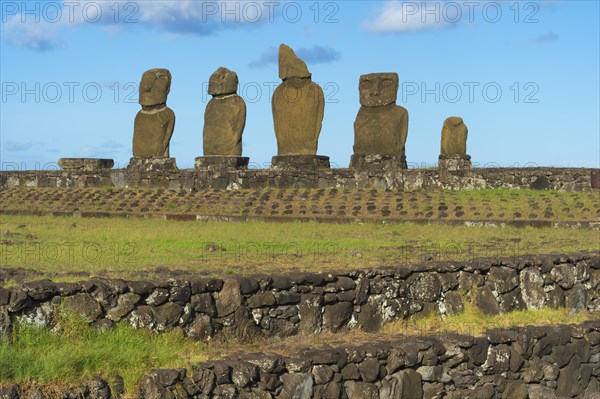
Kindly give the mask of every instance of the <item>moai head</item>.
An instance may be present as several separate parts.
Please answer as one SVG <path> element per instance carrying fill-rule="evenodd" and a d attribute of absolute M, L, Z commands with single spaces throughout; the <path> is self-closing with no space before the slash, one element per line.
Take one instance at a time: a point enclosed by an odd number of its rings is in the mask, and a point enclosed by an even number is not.
<path fill-rule="evenodd" d="M 298 57 L 290 47 L 282 43 L 279 48 L 279 54 L 278 58 L 279 62 L 279 75 L 280 79 L 285 80 L 289 78 L 310 78 L 311 74 L 303 60 Z"/>
<path fill-rule="evenodd" d="M 165 104 L 170 90 L 171 80 L 171 74 L 169 70 L 157 68 L 149 70 L 143 73 L 139 89 L 139 104 L 143 106 L 151 106 Z"/>
<path fill-rule="evenodd" d="M 359 84 L 360 102 L 361 105 L 367 107 L 379 107 L 394 103 L 396 102 L 399 83 L 399 78 L 397 73 L 371 73 L 373 74 L 361 75 Z"/>
<path fill-rule="evenodd" d="M 232 94 L 236 93 L 238 86 L 238 77 L 236 73 L 227 69 L 228 68 L 220 67 L 212 74 L 209 80 L 208 90 L 208 94 L 214 96 Z"/>

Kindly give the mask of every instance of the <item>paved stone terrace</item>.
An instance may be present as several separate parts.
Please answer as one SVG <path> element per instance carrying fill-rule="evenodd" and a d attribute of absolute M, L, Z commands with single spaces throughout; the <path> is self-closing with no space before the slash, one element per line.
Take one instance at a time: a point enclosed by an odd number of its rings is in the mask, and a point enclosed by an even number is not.
<path fill-rule="evenodd" d="M 298 219 L 338 221 L 371 220 L 375 221 L 470 222 L 483 222 L 528 223 L 541 226 L 554 222 L 571 222 L 600 223 L 600 195 L 595 192 L 562 193 L 550 192 L 495 192 L 486 195 L 476 191 L 466 192 L 443 191 L 429 192 L 399 192 L 376 190 L 307 189 L 220 190 L 209 189 L 196 192 L 159 189 L 119 189 L 115 188 L 51 189 L 11 188 L 0 191 L 0 212 L 6 214 L 14 213 L 88 216 L 134 216 L 157 217 L 166 216 L 171 219 L 192 220 L 214 217 L 250 219 L 283 220 Z"/>

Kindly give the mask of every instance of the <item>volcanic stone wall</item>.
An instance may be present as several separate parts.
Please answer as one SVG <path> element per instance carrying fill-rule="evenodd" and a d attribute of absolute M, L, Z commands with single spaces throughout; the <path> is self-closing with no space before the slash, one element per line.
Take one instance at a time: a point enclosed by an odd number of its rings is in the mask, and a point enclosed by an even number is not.
<path fill-rule="evenodd" d="M 547 326 L 491 330 L 481 337 L 450 334 L 423 337 L 381 336 L 368 343 L 338 347 L 309 348 L 299 354 L 282 355 L 272 354 L 246 354 L 211 362 L 193 364 L 191 369 L 161 369 L 149 371 L 136 392 L 129 392 L 127 396 L 149 399 L 183 398 L 280 399 L 432 399 L 546 399 L 569 398 L 596 399 L 600 397 L 600 322 L 596 321 L 577 326 Z M 118 378 L 110 383 L 97 376 L 93 381 L 68 389 L 58 397 L 100 399 L 120 398 L 123 393 L 122 379 Z M 0 388 L 0 397 L 10 399 L 46 397 L 41 389 L 12 385 Z"/>
<path fill-rule="evenodd" d="M 574 311 L 586 310 L 600 312 L 600 254 L 594 253 L 554 256 L 533 256 L 499 260 L 476 260 L 467 262 L 435 263 L 321 274 L 297 273 L 283 275 L 228 278 L 224 280 L 216 278 L 165 279 L 161 281 L 126 281 L 114 279 L 94 279 L 77 283 L 42 281 L 26 283 L 9 289 L 0 287 L 0 337 L 9 335 L 14 321 L 50 326 L 54 325 L 56 312 L 65 309 L 82 315 L 95 327 L 109 327 L 116 322 L 124 321 L 137 328 L 146 328 L 159 332 L 179 328 L 194 339 L 209 340 L 219 334 L 239 340 L 250 340 L 264 336 L 286 337 L 300 333 L 315 334 L 325 330 L 334 332 L 347 328 L 359 328 L 366 331 L 376 331 L 387 322 L 419 314 L 437 313 L 443 315 L 450 315 L 461 311 L 467 299 L 487 313 L 496 314 L 515 310 L 566 307 Z"/>
<path fill-rule="evenodd" d="M 597 169 L 581 168 L 534 168 L 479 168 L 462 171 L 446 171 L 441 173 L 436 169 L 400 169 L 393 172 L 361 171 L 350 169 L 291 170 L 287 169 L 201 170 L 188 169 L 135 171 L 124 169 L 106 169 L 94 171 L 59 171 L 53 170 L 0 172 L 0 188 L 20 186 L 35 187 L 70 188 L 93 187 L 149 187 L 192 190 L 199 190 L 204 188 L 233 189 L 249 188 L 254 189 L 281 187 L 323 188 L 327 187 L 344 188 L 369 188 L 411 191 L 415 190 L 504 188 L 509 189 L 549 189 L 571 191 L 592 191 L 597 179 L 592 179 L 592 174 L 596 175 L 600 173 Z"/>
<path fill-rule="evenodd" d="M 600 398 L 600 321 L 578 326 L 535 327 L 488 331 L 484 337 L 449 335 L 442 337 L 394 337 L 387 341 L 377 341 L 357 346 L 324 349 L 308 350 L 300 356 L 246 355 L 211 363 L 195 365 L 192 370 L 155 370 L 147 375 L 141 387 L 139 397 L 149 399 L 170 398 L 225 398 L 380 399 L 421 399 L 426 398 L 469 399 L 519 399 Z"/>

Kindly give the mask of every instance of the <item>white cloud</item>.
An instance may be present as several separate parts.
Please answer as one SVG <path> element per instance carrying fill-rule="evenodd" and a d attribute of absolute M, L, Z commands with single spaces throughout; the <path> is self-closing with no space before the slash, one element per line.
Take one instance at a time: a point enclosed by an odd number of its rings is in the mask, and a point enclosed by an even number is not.
<path fill-rule="evenodd" d="M 548 9 L 557 8 L 560 2 L 556 0 L 530 1 L 519 4 L 519 9 L 515 10 L 515 3 L 490 0 L 475 1 L 461 0 L 387 0 L 382 6 L 377 9 L 373 17 L 363 22 L 362 28 L 368 31 L 376 33 L 395 33 L 423 31 L 477 23 L 485 23 L 494 24 L 502 20 L 513 21 L 516 15 L 521 22 L 526 21 L 532 24 L 539 16 L 539 11 L 543 8 Z"/>
<path fill-rule="evenodd" d="M 276 12 L 273 6 L 273 2 L 248 0 L 222 0 L 218 1 L 194 0 L 165 1 L 159 0 L 143 0 L 123 2 L 107 2 L 92 0 L 81 0 L 77 2 L 63 1 L 62 8 L 56 7 L 56 2 L 51 10 L 46 9 L 42 2 L 35 2 L 37 9 L 11 9 L 9 13 L 3 13 L 2 35 L 4 40 L 16 46 L 23 47 L 38 51 L 52 49 L 65 43 L 59 37 L 68 28 L 83 26 L 96 26 L 111 34 L 118 34 L 128 29 L 139 27 L 155 29 L 172 34 L 179 34 L 205 36 L 210 35 L 219 30 L 252 26 L 274 20 Z"/>
<path fill-rule="evenodd" d="M 13 17 L 8 18 L 6 22 L 2 24 L 2 34 L 3 40 L 18 47 L 22 47 L 37 51 L 43 51 L 52 49 L 60 46 L 64 44 L 59 37 L 59 27 L 54 24 L 37 23 L 33 20 L 26 20 L 23 23 L 18 15 Z"/>
<path fill-rule="evenodd" d="M 450 21 L 454 20 L 456 13 L 452 10 L 443 8 L 443 2 L 437 1 L 408 1 L 390 0 L 381 7 L 373 20 L 364 22 L 363 27 L 365 30 L 377 33 L 406 32 L 412 32 L 447 27 Z"/>

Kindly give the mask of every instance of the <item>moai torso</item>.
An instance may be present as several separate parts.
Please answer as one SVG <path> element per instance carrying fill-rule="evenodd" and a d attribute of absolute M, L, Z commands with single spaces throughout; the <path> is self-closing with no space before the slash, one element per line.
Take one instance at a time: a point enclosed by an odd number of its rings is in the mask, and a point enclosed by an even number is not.
<path fill-rule="evenodd" d="M 169 143 L 173 133 L 175 121 L 175 113 L 169 108 L 165 106 L 161 108 L 153 110 L 146 110 L 142 109 L 136 116 L 134 124 L 133 153 L 135 157 L 155 157 L 160 156 L 169 157 Z"/>
<path fill-rule="evenodd" d="M 243 98 L 236 94 L 238 83 L 237 74 L 225 68 L 219 68 L 211 77 L 209 83 L 209 94 L 214 95 L 207 105 L 204 116 L 203 142 L 204 156 L 242 156 L 242 136 L 246 119 L 246 106 Z"/>
<path fill-rule="evenodd" d="M 354 123 L 355 135 L 354 154 L 370 154 L 391 155 L 404 154 L 404 149 L 407 136 L 408 124 L 408 113 L 406 109 L 395 104 L 391 104 L 381 107 L 369 107 L 361 106 Z"/>
<path fill-rule="evenodd" d="M 316 155 L 324 112 L 324 94 L 321 87 L 308 79 L 297 78 L 284 81 L 275 91 L 273 97 L 272 108 L 279 155 Z"/>
<path fill-rule="evenodd" d="M 133 153 L 134 157 L 169 157 L 169 145 L 173 132 L 175 124 L 175 115 L 173 111 L 166 106 L 167 97 L 170 90 L 171 79 L 171 75 L 169 71 L 165 69 L 152 69 L 144 73 L 140 83 L 139 98 L 139 102 L 143 109 L 136 115 L 134 125 L 133 148 Z"/>
<path fill-rule="evenodd" d="M 283 81 L 274 92 L 272 100 L 272 108 L 275 132 L 277 140 L 279 156 L 290 155 L 316 155 L 324 112 L 324 93 L 320 86 L 311 81 L 311 76 L 304 62 L 296 56 L 292 49 L 282 44 L 279 50 L 279 76 Z"/>
<path fill-rule="evenodd" d="M 404 108 L 395 104 L 398 87 L 398 76 L 394 73 L 379 73 L 361 76 L 359 85 L 361 107 L 357 115 L 354 125 L 355 134 L 354 153 L 362 155 L 376 154 L 383 155 L 404 155 L 408 129 L 408 111 Z"/>

